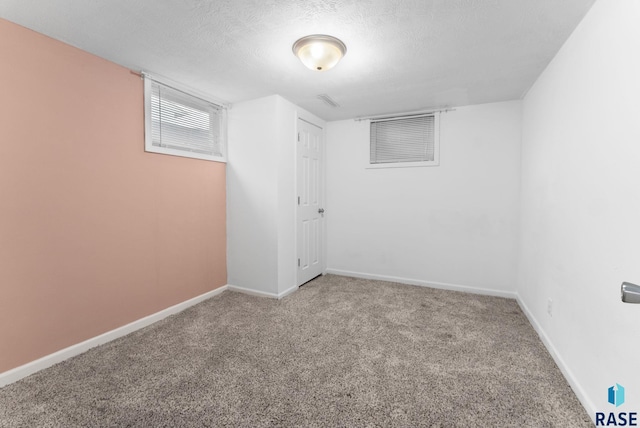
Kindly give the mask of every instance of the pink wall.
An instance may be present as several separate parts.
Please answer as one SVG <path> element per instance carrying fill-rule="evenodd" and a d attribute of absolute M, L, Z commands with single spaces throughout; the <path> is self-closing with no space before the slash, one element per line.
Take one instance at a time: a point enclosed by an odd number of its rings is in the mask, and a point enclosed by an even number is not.
<path fill-rule="evenodd" d="M 143 82 L 127 69 L 4 20 L 0 19 L 0 372 L 11 369 L 226 284 L 225 164 L 144 152 Z"/>

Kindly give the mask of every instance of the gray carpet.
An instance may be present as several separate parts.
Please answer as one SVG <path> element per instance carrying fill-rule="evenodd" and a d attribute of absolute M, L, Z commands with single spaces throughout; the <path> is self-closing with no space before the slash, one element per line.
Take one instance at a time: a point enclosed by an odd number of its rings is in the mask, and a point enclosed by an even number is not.
<path fill-rule="evenodd" d="M 121 427 L 276 426 L 371 426 L 551 427 L 591 426 L 591 421 L 514 300 L 328 275 L 305 285 L 299 291 L 279 301 L 227 291 L 188 310 L 0 389 L 0 427 L 74 427 L 97 426 Z"/>

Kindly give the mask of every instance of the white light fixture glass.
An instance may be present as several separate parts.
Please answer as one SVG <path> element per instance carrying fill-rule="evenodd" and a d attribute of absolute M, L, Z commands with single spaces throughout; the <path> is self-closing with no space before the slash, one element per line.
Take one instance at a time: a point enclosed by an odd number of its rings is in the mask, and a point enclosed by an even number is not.
<path fill-rule="evenodd" d="M 315 71 L 325 71 L 334 67 L 346 53 L 346 46 L 342 41 L 334 37 L 327 35 L 310 35 L 301 38 L 294 43 L 292 48 L 294 53 L 302 62 L 305 66 Z"/>

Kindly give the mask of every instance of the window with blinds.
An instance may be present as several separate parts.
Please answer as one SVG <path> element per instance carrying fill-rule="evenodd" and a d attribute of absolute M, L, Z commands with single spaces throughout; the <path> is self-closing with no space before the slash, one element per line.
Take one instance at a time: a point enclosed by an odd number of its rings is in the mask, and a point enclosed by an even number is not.
<path fill-rule="evenodd" d="M 371 119 L 370 124 L 370 166 L 433 166 L 439 164 L 439 150 L 437 114 L 431 114 L 379 119 Z"/>
<path fill-rule="evenodd" d="M 161 83 L 145 76 L 145 151 L 151 152 L 216 161 L 225 161 L 225 145 L 224 136 L 226 115 L 224 107 L 215 104 Z"/>

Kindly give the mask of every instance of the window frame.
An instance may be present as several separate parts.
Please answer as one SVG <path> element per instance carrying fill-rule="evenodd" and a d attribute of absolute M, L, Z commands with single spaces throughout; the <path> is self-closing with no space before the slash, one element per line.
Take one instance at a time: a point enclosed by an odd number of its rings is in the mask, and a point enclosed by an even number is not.
<path fill-rule="evenodd" d="M 409 114 L 402 116 L 393 116 L 383 119 L 391 120 L 395 119 L 400 120 L 413 117 L 428 116 L 433 116 L 434 120 L 434 161 L 397 162 L 371 163 L 371 122 L 375 122 L 375 119 L 369 119 L 367 122 L 367 156 L 365 168 L 368 169 L 395 168 L 431 167 L 440 165 L 440 112 L 429 112 L 431 113 L 417 114 Z"/>
<path fill-rule="evenodd" d="M 227 159 L 227 105 L 215 100 L 192 89 L 167 79 L 142 73 L 144 85 L 145 152 L 175 156 L 226 163 Z M 153 145 L 152 126 L 152 118 L 151 99 L 152 91 L 151 87 L 153 82 L 180 92 L 198 101 L 207 103 L 219 110 L 220 122 L 220 144 L 221 156 L 192 152 L 165 147 L 160 147 Z"/>

